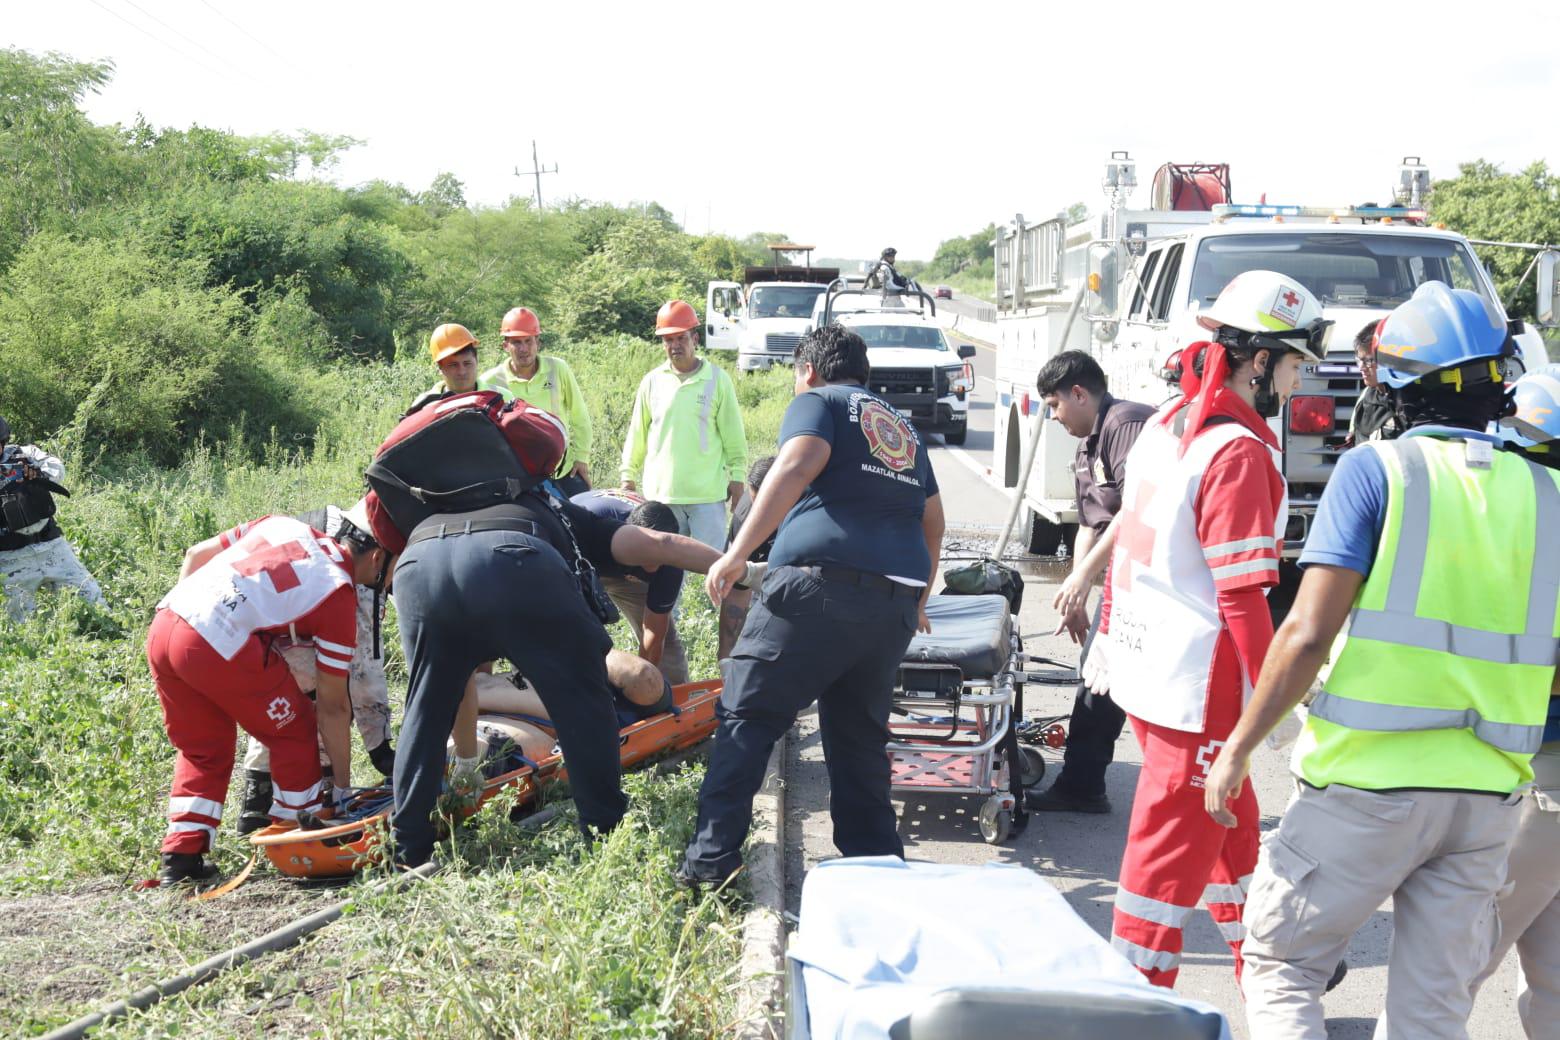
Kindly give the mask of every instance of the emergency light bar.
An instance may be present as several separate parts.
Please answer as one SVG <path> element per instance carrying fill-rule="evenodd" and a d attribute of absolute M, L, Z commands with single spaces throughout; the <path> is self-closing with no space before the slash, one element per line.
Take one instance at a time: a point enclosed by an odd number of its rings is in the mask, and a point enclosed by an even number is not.
<path fill-rule="evenodd" d="M 1406 207 L 1360 206 L 1334 208 L 1269 204 L 1223 204 L 1213 205 L 1212 210 L 1218 222 L 1232 218 L 1262 218 L 1285 217 L 1318 218 L 1352 218 L 1382 220 L 1401 220 L 1407 223 L 1422 222 L 1427 218 L 1426 210 Z"/>

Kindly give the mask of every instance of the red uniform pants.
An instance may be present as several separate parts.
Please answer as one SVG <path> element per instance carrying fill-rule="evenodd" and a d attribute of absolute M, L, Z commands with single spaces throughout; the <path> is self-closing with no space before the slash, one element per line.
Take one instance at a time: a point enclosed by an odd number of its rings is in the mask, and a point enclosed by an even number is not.
<path fill-rule="evenodd" d="M 177 753 L 169 804 L 170 827 L 162 846 L 163 852 L 200 853 L 209 849 L 221 818 L 235 759 L 236 726 L 240 726 L 270 750 L 273 781 L 272 817 L 294 820 L 301 809 L 318 809 L 321 772 L 318 757 L 314 705 L 299 690 L 284 660 L 253 636 L 231 661 L 225 660 L 186 622 L 168 609 L 157 612 L 147 637 L 147 657 L 163 711 L 167 734 Z"/>
<path fill-rule="evenodd" d="M 1183 944 L 1182 929 L 1200 901 L 1204 902 L 1223 937 L 1231 946 L 1238 981 L 1245 930 L 1240 919 L 1259 851 L 1259 810 L 1252 785 L 1246 781 L 1232 806 L 1238 825 L 1230 830 L 1211 819 L 1204 806 L 1204 790 L 1209 769 L 1237 721 L 1242 708 L 1241 679 L 1227 644 L 1221 644 L 1215 658 L 1204 732 L 1192 733 L 1162 727 L 1128 715 L 1143 753 L 1115 905 L 1112 942 L 1153 984 L 1174 987 Z"/>

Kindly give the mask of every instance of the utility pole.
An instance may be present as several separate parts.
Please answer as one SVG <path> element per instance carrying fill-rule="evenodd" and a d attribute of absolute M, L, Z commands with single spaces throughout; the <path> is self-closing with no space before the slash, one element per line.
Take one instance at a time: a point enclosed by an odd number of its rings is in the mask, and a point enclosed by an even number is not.
<path fill-rule="evenodd" d="M 517 166 L 514 171 L 514 175 L 518 177 L 531 176 L 535 177 L 535 199 L 538 212 L 543 208 L 540 177 L 544 174 L 554 174 L 559 171 L 556 162 L 551 169 L 544 168 L 539 162 L 536 142 L 533 138 L 533 170 L 528 173 L 523 171 Z"/>

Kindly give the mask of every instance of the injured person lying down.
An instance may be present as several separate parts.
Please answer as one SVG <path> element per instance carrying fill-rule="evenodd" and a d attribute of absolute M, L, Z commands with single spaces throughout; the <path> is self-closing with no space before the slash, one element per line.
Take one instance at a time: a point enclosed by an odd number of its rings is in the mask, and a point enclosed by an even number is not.
<path fill-rule="evenodd" d="M 549 754 L 556 742 L 545 707 L 534 689 L 517 673 L 500 675 L 478 672 L 474 677 L 478 703 L 476 759 L 486 760 L 489 750 L 508 742 L 524 756 L 533 761 Z M 670 710 L 673 702 L 672 686 L 655 665 L 626 651 L 611 649 L 606 656 L 607 673 L 620 728 Z M 456 756 L 452 737 L 449 753 L 453 762 Z"/>

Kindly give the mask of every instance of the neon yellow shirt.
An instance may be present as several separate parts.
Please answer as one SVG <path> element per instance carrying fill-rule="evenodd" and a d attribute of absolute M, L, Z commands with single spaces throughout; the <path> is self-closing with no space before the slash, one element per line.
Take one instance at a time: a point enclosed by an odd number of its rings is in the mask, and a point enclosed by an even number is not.
<path fill-rule="evenodd" d="M 747 461 L 747 444 L 734 385 L 728 372 L 701 358 L 699 369 L 682 379 L 668 360 L 646 374 L 639 385 L 622 455 L 620 477 L 632 481 L 643 471 L 639 489 L 647 499 L 680 505 L 725 501 L 729 482 L 744 480 Z"/>

